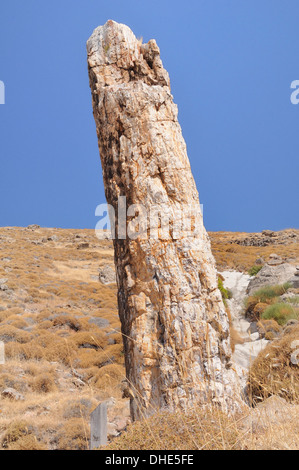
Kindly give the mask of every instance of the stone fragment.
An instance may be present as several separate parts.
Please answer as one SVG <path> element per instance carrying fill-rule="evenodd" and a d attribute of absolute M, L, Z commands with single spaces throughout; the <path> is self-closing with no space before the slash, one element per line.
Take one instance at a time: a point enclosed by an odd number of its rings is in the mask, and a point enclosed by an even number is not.
<path fill-rule="evenodd" d="M 22 401 L 25 399 L 23 395 L 14 389 L 12 388 L 6 388 L 6 389 L 2 391 L 1 396 L 4 398 L 8 398 L 15 401 Z"/>

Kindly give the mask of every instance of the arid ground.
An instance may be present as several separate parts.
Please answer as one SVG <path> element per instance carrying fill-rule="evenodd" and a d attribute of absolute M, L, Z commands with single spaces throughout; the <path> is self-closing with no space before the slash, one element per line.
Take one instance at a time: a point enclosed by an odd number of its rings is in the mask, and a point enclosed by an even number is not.
<path fill-rule="evenodd" d="M 111 241 L 97 239 L 93 230 L 69 230 L 31 226 L 26 228 L 6 227 L 0 229 L 0 340 L 5 343 L 6 363 L 0 366 L 0 436 L 0 448 L 5 449 L 88 449 L 90 413 L 100 401 L 108 400 L 109 437 L 117 436 L 130 423 L 128 399 L 122 397 L 122 382 L 125 377 L 122 341 L 117 310 L 116 285 L 113 276 L 113 250 Z M 210 233 L 212 248 L 219 271 L 232 269 L 246 272 L 254 266 L 257 258 L 267 260 L 273 252 L 294 265 L 299 264 L 299 231 L 287 230 L 276 234 L 268 235 L 224 232 Z M 271 440 L 274 436 L 260 424 L 264 438 L 261 445 L 257 444 L 258 438 L 254 435 L 259 427 L 251 426 L 250 440 L 247 431 L 243 431 L 244 437 L 233 438 L 231 447 L 252 448 L 270 446 L 296 448 L 299 438 L 292 437 L 295 431 L 294 425 L 283 431 L 276 432 L 276 436 L 290 432 L 292 436 Z M 293 417 L 299 411 L 293 403 L 293 410 Z M 226 447 L 223 437 L 218 446 Z M 136 435 L 144 431 L 136 429 Z M 282 426 L 276 421 L 275 426 Z"/>

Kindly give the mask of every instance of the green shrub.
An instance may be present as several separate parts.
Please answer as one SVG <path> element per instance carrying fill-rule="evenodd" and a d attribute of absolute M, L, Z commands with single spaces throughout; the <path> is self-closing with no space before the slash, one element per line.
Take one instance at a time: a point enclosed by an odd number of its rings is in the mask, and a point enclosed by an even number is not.
<path fill-rule="evenodd" d="M 277 297 L 278 297 L 287 292 L 288 289 L 292 287 L 290 283 L 285 283 L 281 285 L 267 286 L 261 288 L 250 296 L 258 300 L 258 302 L 266 302 Z"/>
<path fill-rule="evenodd" d="M 227 299 L 231 299 L 232 297 L 232 292 L 224 287 L 222 278 L 219 275 L 218 280 L 218 289 L 220 290 L 224 304 Z"/>
<path fill-rule="evenodd" d="M 293 319 L 298 319 L 299 315 L 298 309 L 297 312 L 292 306 L 285 303 L 276 303 L 266 308 L 262 315 L 262 318 L 266 320 L 273 319 L 280 325 L 282 325 L 286 324 L 288 320 Z"/>
<path fill-rule="evenodd" d="M 248 273 L 250 276 L 256 276 L 260 270 L 261 270 L 263 266 L 261 265 L 256 265 L 252 266 L 249 270 Z"/>

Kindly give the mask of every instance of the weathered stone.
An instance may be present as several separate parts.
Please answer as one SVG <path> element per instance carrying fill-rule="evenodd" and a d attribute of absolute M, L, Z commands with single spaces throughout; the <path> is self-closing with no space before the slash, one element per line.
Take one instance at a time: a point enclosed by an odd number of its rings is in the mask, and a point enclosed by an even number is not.
<path fill-rule="evenodd" d="M 79 243 L 77 246 L 78 251 L 79 250 L 89 248 L 89 243 L 87 242 L 81 242 L 83 243 Z"/>
<path fill-rule="evenodd" d="M 116 278 L 115 271 L 114 267 L 113 267 L 109 265 L 102 266 L 104 267 L 99 268 L 99 279 L 101 283 L 106 284 L 116 283 Z"/>
<path fill-rule="evenodd" d="M 173 103 L 168 74 L 161 62 L 159 49 L 154 39 L 143 45 L 128 27 L 109 20 L 106 25 L 96 29 L 87 44 L 90 84 L 107 202 L 117 211 L 118 197 L 125 195 L 128 205 L 139 204 L 147 210 L 141 224 L 148 221 L 147 216 L 154 206 L 163 209 L 163 216 L 175 220 L 176 213 L 184 213 L 191 203 L 196 215 L 192 221 L 196 227 L 195 234 L 175 233 L 173 226 L 169 238 L 163 239 L 158 221 L 154 227 L 158 236 L 153 238 L 145 229 L 143 236 L 116 238 L 114 243 L 119 312 L 124 342 L 126 369 L 131 398 L 131 413 L 133 419 L 144 417 L 163 407 L 174 409 L 211 400 L 221 403 L 226 409 L 234 409 L 239 397 L 239 388 L 231 360 L 229 321 L 218 289 L 214 258 L 211 253 L 210 242 L 203 225 L 196 186 L 191 171 L 185 144 L 177 118 L 177 106 Z M 116 234 L 120 226 L 116 219 Z"/>
<path fill-rule="evenodd" d="M 299 266 L 297 266 L 294 275 L 289 281 L 291 283 L 293 288 L 298 289 L 299 287 Z"/>
<path fill-rule="evenodd" d="M 272 237 L 274 237 L 276 235 L 274 231 L 268 230 L 263 230 L 262 233 L 263 236 Z"/>
<path fill-rule="evenodd" d="M 276 265 L 270 265 L 269 263 L 263 266 L 263 267 L 258 273 L 250 282 L 248 286 L 247 293 L 250 295 L 262 287 L 269 285 L 273 285 L 282 284 L 290 281 L 296 270 L 294 266 L 288 263 L 284 263 Z"/>
<path fill-rule="evenodd" d="M 49 238 L 46 240 L 51 241 L 57 242 L 59 239 L 59 237 L 57 235 L 53 235 L 49 237 L 47 237 Z"/>
<path fill-rule="evenodd" d="M 289 281 L 293 288 L 294 288 L 298 289 L 299 287 L 299 279 L 298 275 L 296 275 L 289 280 Z"/>
<path fill-rule="evenodd" d="M 88 323 L 93 324 L 100 328 L 104 328 L 110 325 L 109 321 L 107 319 L 103 318 L 102 318 L 93 317 L 88 320 Z"/>
<path fill-rule="evenodd" d="M 257 233 L 247 234 L 242 238 L 235 239 L 231 240 L 231 243 L 236 243 L 243 246 L 253 246 L 260 247 L 272 245 L 287 245 L 291 243 L 297 243 L 299 240 L 299 230 L 291 229 L 275 232 L 269 230 L 265 230 L 261 233 Z"/>
<path fill-rule="evenodd" d="M 6 388 L 6 389 L 2 391 L 1 396 L 4 398 L 8 398 L 15 401 L 22 401 L 25 399 L 23 395 L 14 389 L 12 388 Z"/>

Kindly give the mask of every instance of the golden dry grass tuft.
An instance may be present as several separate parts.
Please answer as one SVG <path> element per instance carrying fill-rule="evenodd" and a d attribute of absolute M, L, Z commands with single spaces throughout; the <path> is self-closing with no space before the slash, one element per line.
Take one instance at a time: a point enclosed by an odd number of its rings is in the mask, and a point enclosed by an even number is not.
<path fill-rule="evenodd" d="M 226 415 L 217 409 L 207 409 L 199 408 L 193 409 L 189 414 L 181 413 L 158 412 L 148 419 L 132 424 L 124 434 L 112 442 L 105 450 L 218 450 L 235 450 L 240 449 L 239 434 L 235 422 Z"/>
<path fill-rule="evenodd" d="M 287 328 L 284 335 L 280 338 L 273 341 L 263 350 L 255 360 L 250 368 L 248 382 L 248 392 L 252 403 L 255 404 L 267 398 L 272 395 L 278 395 L 290 402 L 295 403 L 299 403 L 299 359 L 297 364 L 292 364 L 292 356 L 298 348 L 299 342 L 299 324 Z"/>

